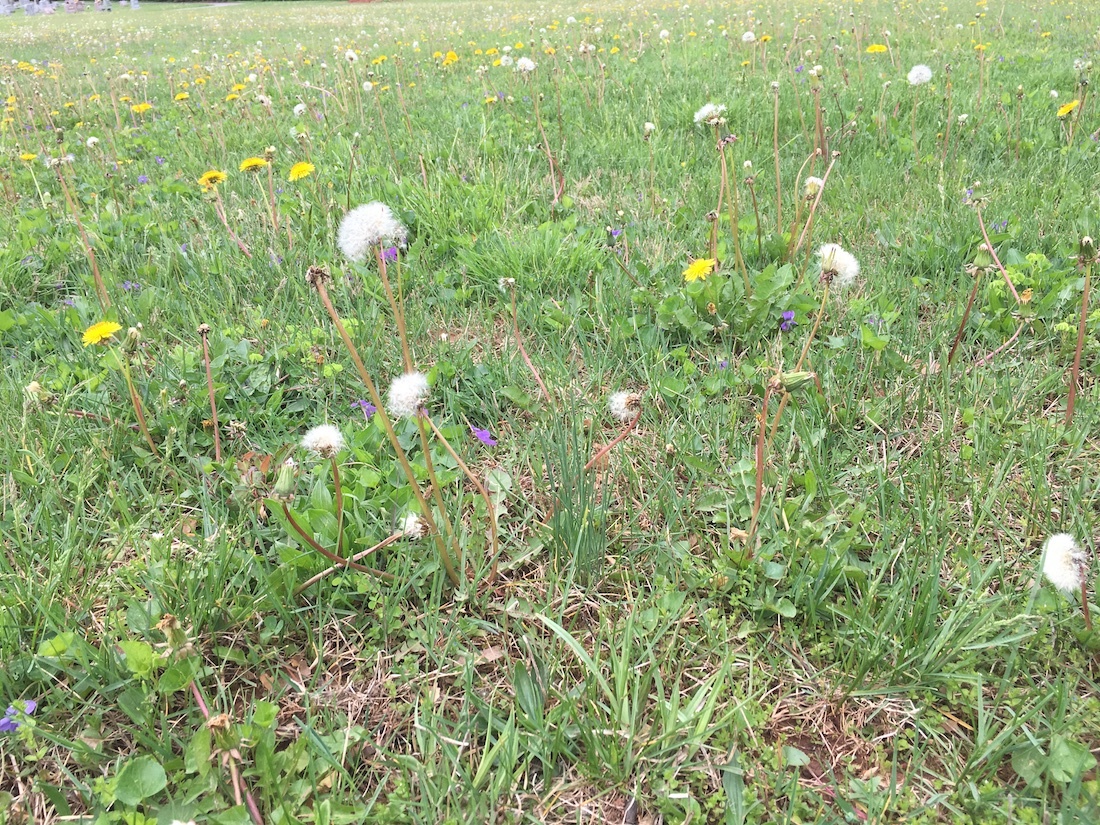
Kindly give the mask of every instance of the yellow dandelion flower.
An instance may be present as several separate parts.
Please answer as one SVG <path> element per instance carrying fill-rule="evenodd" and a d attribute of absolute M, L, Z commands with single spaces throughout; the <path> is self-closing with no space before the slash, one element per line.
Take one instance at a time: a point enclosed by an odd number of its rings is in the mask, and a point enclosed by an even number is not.
<path fill-rule="evenodd" d="M 180 101 L 184 101 L 188 100 L 190 96 L 188 92 L 180 92 L 175 95 L 174 100 L 178 102 Z"/>
<path fill-rule="evenodd" d="M 39 156 L 35 153 L 31 153 L 28 152 L 20 154 L 20 158 L 21 160 L 28 163 L 35 160 Z"/>
<path fill-rule="evenodd" d="M 126 103 L 130 102 L 133 99 L 129 96 L 127 95 L 123 95 L 119 97 L 119 102 Z"/>
<path fill-rule="evenodd" d="M 442 64 L 444 67 L 452 65 L 459 61 L 458 55 L 453 51 L 448 51 L 443 59 Z"/>
<path fill-rule="evenodd" d="M 151 104 L 147 102 L 144 102 L 133 105 L 131 108 L 132 111 L 137 114 L 143 114 L 153 108 Z"/>
<path fill-rule="evenodd" d="M 1057 117 L 1062 118 L 1073 112 L 1078 106 L 1080 102 L 1079 99 L 1075 99 L 1060 107 L 1057 112 Z"/>
<path fill-rule="evenodd" d="M 552 56 L 556 54 L 556 49 L 551 46 L 547 46 L 544 50 L 545 54 Z"/>
<path fill-rule="evenodd" d="M 209 170 L 202 175 L 197 181 L 205 190 L 216 186 L 224 182 L 227 178 L 226 173 L 215 170 Z"/>
<path fill-rule="evenodd" d="M 867 47 L 866 53 L 871 54 L 877 54 L 888 53 L 888 48 L 884 44 L 872 44 Z"/>
<path fill-rule="evenodd" d="M 267 166 L 269 162 L 265 159 L 260 157 L 249 157 L 240 163 L 239 167 L 239 171 L 244 172 L 255 172 Z"/>
<path fill-rule="evenodd" d="M 443 58 L 443 54 L 442 52 L 437 50 L 432 54 L 432 58 L 435 59 L 439 59 Z"/>
<path fill-rule="evenodd" d="M 699 258 L 692 262 L 682 273 L 686 282 L 692 282 L 698 280 L 704 280 L 713 270 L 716 264 L 716 259 Z"/>
<path fill-rule="evenodd" d="M 288 175 L 288 180 L 294 182 L 305 178 L 311 175 L 315 170 L 315 166 L 311 163 L 303 161 L 294 164 L 291 168 Z"/>
<path fill-rule="evenodd" d="M 91 326 L 83 333 L 82 340 L 84 346 L 86 347 L 103 343 L 114 336 L 114 334 L 122 328 L 120 324 L 110 321 L 103 321 L 95 323 Z"/>
<path fill-rule="evenodd" d="M 240 95 L 234 93 L 229 93 L 225 99 L 227 103 L 240 98 Z"/>
<path fill-rule="evenodd" d="M 770 42 L 768 41 L 772 40 L 772 36 L 767 34 L 764 35 L 760 37 L 760 42 L 765 43 Z"/>
<path fill-rule="evenodd" d="M 235 92 L 239 92 L 245 90 L 246 88 L 245 84 L 238 83 L 231 86 L 231 91 Z"/>

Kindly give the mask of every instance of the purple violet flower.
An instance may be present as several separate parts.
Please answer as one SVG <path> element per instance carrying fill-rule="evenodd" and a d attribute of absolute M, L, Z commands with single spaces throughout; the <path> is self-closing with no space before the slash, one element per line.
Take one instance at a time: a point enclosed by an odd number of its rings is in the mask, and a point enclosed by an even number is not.
<path fill-rule="evenodd" d="M 792 309 L 781 313 L 782 320 L 780 324 L 780 330 L 786 332 L 798 324 L 794 319 L 795 313 Z"/>
<path fill-rule="evenodd" d="M 32 715 L 38 706 L 36 700 L 24 700 L 19 703 L 23 706 L 21 712 L 14 704 L 8 707 L 3 717 L 0 717 L 0 732 L 9 732 L 17 730 L 21 724 L 17 717 L 22 713 L 26 715 Z"/>
<path fill-rule="evenodd" d="M 496 446 L 498 442 L 492 436 L 489 430 L 485 429 L 481 429 L 471 426 L 472 433 L 480 442 L 487 446 Z"/>
<path fill-rule="evenodd" d="M 164 158 L 160 156 L 155 156 L 155 161 L 158 166 L 163 165 L 165 162 L 165 158 Z"/>
<path fill-rule="evenodd" d="M 370 402 L 364 399 L 360 399 L 352 403 L 352 409 L 358 408 L 362 410 L 365 420 L 369 420 L 376 411 L 377 408 Z"/>
<path fill-rule="evenodd" d="M 139 185 L 149 184 L 149 179 L 147 175 L 142 174 L 138 176 L 137 181 Z"/>
<path fill-rule="evenodd" d="M 392 246 L 383 250 L 382 258 L 388 263 L 395 263 L 398 259 L 398 250 L 396 246 Z"/>

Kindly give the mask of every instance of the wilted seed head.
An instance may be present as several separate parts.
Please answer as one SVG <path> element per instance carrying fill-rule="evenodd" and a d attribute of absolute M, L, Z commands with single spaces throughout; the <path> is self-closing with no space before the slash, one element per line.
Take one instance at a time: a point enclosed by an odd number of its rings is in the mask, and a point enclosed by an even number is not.
<path fill-rule="evenodd" d="M 390 412 L 397 417 L 412 417 L 417 415 L 430 394 L 430 388 L 426 376 L 419 372 L 411 372 L 402 375 L 394 379 L 389 389 L 387 399 Z"/>
<path fill-rule="evenodd" d="M 641 395 L 630 391 L 619 391 L 609 396 L 609 410 L 612 417 L 618 421 L 625 423 L 632 421 L 641 410 Z"/>
<path fill-rule="evenodd" d="M 328 267 L 321 265 L 311 265 L 308 269 L 306 275 L 306 280 L 309 285 L 317 287 L 331 280 L 331 276 Z"/>
<path fill-rule="evenodd" d="M 346 214 L 339 227 L 337 241 L 342 252 L 352 261 L 362 263 L 384 242 L 393 242 L 403 246 L 407 238 L 407 229 L 394 215 L 387 205 L 377 201 L 357 207 Z"/>
<path fill-rule="evenodd" d="M 54 395 L 43 387 L 38 381 L 33 381 L 24 387 L 24 393 L 27 404 L 46 406 L 54 401 Z"/>
<path fill-rule="evenodd" d="M 643 138 L 648 140 L 649 137 L 655 132 L 656 128 L 655 124 L 648 121 L 644 123 L 643 130 Z"/>
<path fill-rule="evenodd" d="M 810 176 L 805 179 L 803 186 L 803 197 L 808 200 L 815 197 L 821 190 L 824 184 L 824 180 L 820 177 Z"/>
<path fill-rule="evenodd" d="M 317 454 L 324 458 L 333 458 L 344 448 L 344 439 L 339 429 L 331 424 L 323 424 L 312 428 L 304 436 L 301 443 L 306 450 Z"/>
<path fill-rule="evenodd" d="M 819 248 L 818 253 L 821 259 L 822 275 L 822 280 L 835 286 L 841 288 L 849 286 L 859 274 L 860 266 L 856 258 L 837 244 L 833 243 L 828 243 Z"/>
<path fill-rule="evenodd" d="M 1069 596 L 1079 590 L 1085 578 L 1088 556 L 1077 544 L 1071 535 L 1063 533 L 1054 535 L 1049 538 L 1044 547 L 1043 574 L 1056 588 Z"/>
<path fill-rule="evenodd" d="M 1095 261 L 1097 257 L 1096 247 L 1092 236 L 1085 236 L 1081 238 L 1079 250 L 1079 263 L 1091 263 Z"/>
<path fill-rule="evenodd" d="M 177 618 L 171 614 L 165 614 L 155 627 L 166 636 L 165 648 L 170 657 L 176 659 L 182 659 L 193 654 L 196 650 L 193 643 Z"/>

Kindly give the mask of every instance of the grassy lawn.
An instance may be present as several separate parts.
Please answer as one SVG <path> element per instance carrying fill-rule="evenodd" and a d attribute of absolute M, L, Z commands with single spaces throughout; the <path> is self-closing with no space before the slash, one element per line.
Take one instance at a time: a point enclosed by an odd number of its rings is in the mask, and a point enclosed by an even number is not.
<path fill-rule="evenodd" d="M 1091 60 L 1100 49 L 1095 11 L 1082 2 L 594 3 L 409 2 L 146 5 L 135 11 L 0 17 L 0 356 L 0 460 L 0 825 L 31 823 L 947 823 L 1092 823 L 1100 820 L 1100 635 L 1091 631 L 1089 566 L 1100 505 L 1100 312 L 1087 303 L 1100 224 L 1100 125 Z"/>

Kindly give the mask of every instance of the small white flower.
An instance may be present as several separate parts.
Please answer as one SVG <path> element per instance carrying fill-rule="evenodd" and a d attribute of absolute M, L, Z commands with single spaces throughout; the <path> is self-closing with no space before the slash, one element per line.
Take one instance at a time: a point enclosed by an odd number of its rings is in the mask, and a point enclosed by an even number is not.
<path fill-rule="evenodd" d="M 620 422 L 627 423 L 633 420 L 641 408 L 641 397 L 636 393 L 625 391 L 619 391 L 609 396 L 609 410 L 612 417 Z"/>
<path fill-rule="evenodd" d="M 422 538 L 427 532 L 427 524 L 418 514 L 410 513 L 404 517 L 401 524 L 400 531 L 403 537 L 413 539 Z"/>
<path fill-rule="evenodd" d="M 1044 547 L 1043 573 L 1055 588 L 1068 595 L 1078 592 L 1084 579 L 1087 555 L 1076 543 L 1071 535 L 1063 533 L 1054 535 L 1049 538 Z"/>
<path fill-rule="evenodd" d="M 824 179 L 814 176 L 809 176 L 804 180 L 803 187 L 803 197 L 807 199 L 815 197 L 822 188 L 824 184 Z"/>
<path fill-rule="evenodd" d="M 340 431 L 335 425 L 323 424 L 310 429 L 304 436 L 301 443 L 303 448 L 326 458 L 332 458 L 344 448 L 344 439 Z"/>
<path fill-rule="evenodd" d="M 403 246 L 407 236 L 407 229 L 393 214 L 389 207 L 377 201 L 356 208 L 347 213 L 343 219 L 338 230 L 337 243 L 346 257 L 355 262 L 362 263 L 373 253 L 376 247 L 386 241 L 394 241 Z"/>
<path fill-rule="evenodd" d="M 98 145 L 100 141 L 98 137 L 92 136 L 87 139 L 86 144 L 87 148 L 94 149 Z"/>
<path fill-rule="evenodd" d="M 535 70 L 536 66 L 534 61 L 527 57 L 520 57 L 516 62 L 515 67 L 515 71 L 525 74 L 529 74 Z"/>
<path fill-rule="evenodd" d="M 919 86 L 927 83 L 932 79 L 933 73 L 929 66 L 922 64 L 917 64 L 911 68 L 907 76 L 908 82 L 913 86 Z"/>
<path fill-rule="evenodd" d="M 755 43 L 756 37 L 754 32 L 750 30 L 743 33 L 741 37 L 742 42 L 746 44 L 750 44 Z"/>
<path fill-rule="evenodd" d="M 417 415 L 430 392 L 430 387 L 426 377 L 423 373 L 413 372 L 404 374 L 393 380 L 388 393 L 388 409 L 395 417 L 411 417 Z"/>
<path fill-rule="evenodd" d="M 837 244 L 833 243 L 826 243 L 817 251 L 820 257 L 823 276 L 829 278 L 834 287 L 841 288 L 849 286 L 859 274 L 860 267 L 856 258 Z"/>
<path fill-rule="evenodd" d="M 694 122 L 698 125 L 706 125 L 711 126 L 719 124 L 723 121 L 722 115 L 726 110 L 726 106 L 722 104 L 707 103 L 694 114 Z"/>

